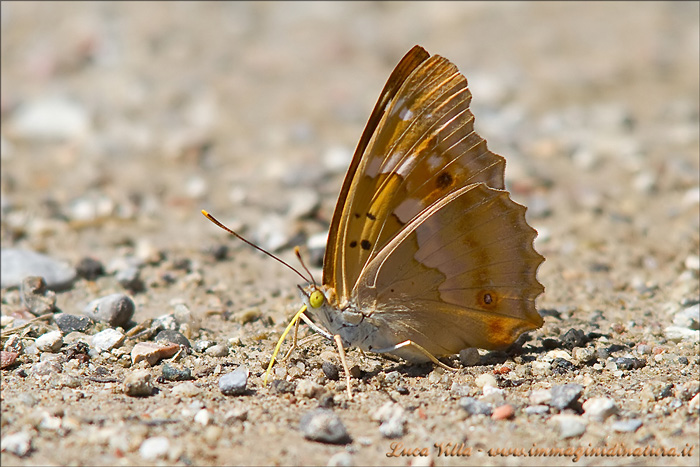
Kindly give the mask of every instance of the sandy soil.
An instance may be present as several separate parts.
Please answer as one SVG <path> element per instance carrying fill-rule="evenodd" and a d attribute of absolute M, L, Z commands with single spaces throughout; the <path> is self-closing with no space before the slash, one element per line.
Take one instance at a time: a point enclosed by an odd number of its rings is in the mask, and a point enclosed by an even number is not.
<path fill-rule="evenodd" d="M 490 457 L 489 449 L 609 447 L 694 449 L 689 457 L 581 457 L 579 465 L 698 465 L 698 375 L 699 132 L 698 125 L 700 28 L 698 3 L 341 3 L 2 3 L 2 248 L 22 246 L 74 264 L 89 256 L 103 263 L 108 272 L 94 281 L 79 279 L 56 297 L 59 310 L 77 314 L 93 299 L 125 290 L 136 303 L 136 323 L 173 312 L 176 303 L 185 303 L 200 321 L 191 325 L 190 342 L 211 340 L 229 347 L 229 356 L 182 355 L 171 365 L 191 369 L 198 394 L 173 394 L 176 382 L 158 380 L 152 397 L 132 398 L 121 391 L 123 379 L 140 367 L 160 377 L 163 365 L 129 365 L 130 340 L 111 355 L 94 355 L 89 362 L 66 361 L 57 373 L 37 377 L 30 370 L 44 355 L 22 354 L 15 366 L 2 370 L 2 437 L 28 432 L 32 448 L 24 457 L 2 451 L 2 465 L 95 464 L 462 464 L 555 465 L 572 462 L 570 457 Z M 337 360 L 331 344 L 317 340 L 299 349 L 275 374 L 297 385 L 298 394 L 273 392 L 262 384 L 263 371 L 279 336 L 299 304 L 295 275 L 212 226 L 198 211 L 203 208 L 295 265 L 292 247 L 326 231 L 347 162 L 382 86 L 397 61 L 416 43 L 453 61 L 470 81 L 477 131 L 507 160 L 506 179 L 514 198 L 529 207 L 528 220 L 540 233 L 535 246 L 546 258 L 538 276 L 547 289 L 537 302 L 546 320 L 515 356 L 483 352 L 480 364 L 450 373 L 349 351 L 350 364 L 360 366 L 353 383 L 357 396 L 348 401 L 342 381 L 328 381 L 320 364 Z M 602 396 L 614 401 L 618 413 L 601 422 L 566 408 L 586 426 L 584 434 L 566 438 L 555 409 L 543 414 L 527 413 L 538 391 L 569 382 L 584 386 L 579 402 Z M 344 446 L 305 440 L 298 424 L 303 414 L 323 404 L 341 418 L 353 442 Z M 405 433 L 394 440 L 384 437 L 372 415 L 389 400 L 404 408 Z M 512 420 L 470 415 L 458 403 L 464 395 L 516 408 Z M 55 97 L 70 103 L 69 111 L 29 129 L 21 114 L 31 104 L 45 110 Z M 225 397 L 219 390 L 218 379 L 243 363 L 250 371 L 246 395 Z M 129 257 L 139 258 L 143 291 L 126 291 L 112 272 Z M 585 364 L 562 338 L 572 328 L 592 338 L 579 346 L 595 355 Z M 2 316 L 19 318 L 22 314 L 17 289 L 2 290 Z M 163 435 L 170 443 L 162 458 L 150 459 L 143 441 Z M 440 456 L 435 443 L 466 443 L 471 457 Z M 429 457 L 390 457 L 393 442 L 412 449 L 428 447 Z M 477 382 L 481 374 L 493 374 L 502 392 L 487 397 Z M 616 431 L 616 421 L 642 420 L 636 432 Z M 298 388 L 313 381 L 326 392 L 310 397 Z M 637 358 L 645 366 L 625 370 L 615 358 Z M 47 322 L 26 336 L 28 341 L 55 326 Z M 670 326 L 694 331 L 677 338 Z M 223 260 L 213 254 L 229 247 Z M 303 247 L 307 259 L 319 256 Z"/>

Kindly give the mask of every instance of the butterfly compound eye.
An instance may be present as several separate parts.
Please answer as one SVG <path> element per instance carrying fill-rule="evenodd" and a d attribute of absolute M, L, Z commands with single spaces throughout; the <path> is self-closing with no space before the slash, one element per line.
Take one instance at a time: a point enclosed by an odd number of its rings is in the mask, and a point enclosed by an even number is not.
<path fill-rule="evenodd" d="M 310 305 L 314 308 L 318 308 L 321 307 L 325 299 L 325 298 L 322 292 L 318 290 L 316 290 L 310 295 L 309 300 Z"/>

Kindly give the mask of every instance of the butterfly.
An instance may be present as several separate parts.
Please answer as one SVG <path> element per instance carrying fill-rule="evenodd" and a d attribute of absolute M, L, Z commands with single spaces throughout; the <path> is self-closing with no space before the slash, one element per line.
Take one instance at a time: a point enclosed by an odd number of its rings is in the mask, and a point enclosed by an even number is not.
<path fill-rule="evenodd" d="M 301 319 L 337 345 L 346 375 L 348 395 L 352 397 L 344 348 L 355 347 L 371 352 L 392 354 L 414 363 L 429 361 L 450 369 L 436 357 L 452 355 L 465 348 L 500 349 L 508 347 L 524 332 L 538 328 L 544 323 L 535 306 L 535 300 L 545 289 L 537 279 L 537 269 L 544 259 L 532 246 L 537 233 L 525 220 L 526 208 L 511 199 L 504 185 L 505 159 L 487 149 L 486 141 L 474 132 L 474 117 L 469 108 L 471 96 L 466 79 L 449 60 L 414 46 L 397 65 L 385 85 L 365 127 L 344 180 L 330 226 L 324 258 L 322 282 L 300 287 L 303 305 L 279 340 L 268 369 L 268 374 L 284 337 Z"/>

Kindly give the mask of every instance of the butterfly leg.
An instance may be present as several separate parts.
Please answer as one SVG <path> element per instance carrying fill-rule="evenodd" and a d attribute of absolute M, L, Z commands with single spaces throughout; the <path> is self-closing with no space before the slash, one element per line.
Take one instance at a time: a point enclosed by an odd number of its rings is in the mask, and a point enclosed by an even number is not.
<path fill-rule="evenodd" d="M 340 335 L 335 334 L 333 337 L 336 344 L 338 348 L 339 355 L 345 372 L 347 385 L 347 390 L 349 399 L 352 399 L 351 385 L 350 374 L 347 363 L 345 353 Z"/>
<path fill-rule="evenodd" d="M 444 369 L 452 371 L 457 371 L 457 369 L 449 366 L 439 361 L 437 358 L 424 348 L 418 344 L 410 340 L 405 341 L 388 348 L 382 349 L 372 349 L 373 352 L 380 353 L 389 353 L 405 347 L 411 347 L 419 351 L 424 355 L 432 362 L 438 366 Z"/>
<path fill-rule="evenodd" d="M 284 357 L 278 360 L 281 363 L 286 362 L 287 360 L 290 356 L 294 349 L 296 349 L 297 345 L 297 338 L 298 334 L 299 320 L 296 320 L 295 325 L 292 343 L 289 349 L 284 356 Z"/>

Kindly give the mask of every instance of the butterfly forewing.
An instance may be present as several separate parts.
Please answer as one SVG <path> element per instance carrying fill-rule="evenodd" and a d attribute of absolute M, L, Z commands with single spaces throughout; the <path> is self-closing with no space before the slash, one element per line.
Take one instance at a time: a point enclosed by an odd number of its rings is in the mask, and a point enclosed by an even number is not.
<path fill-rule="evenodd" d="M 509 345 L 524 331 L 538 328 L 543 323 L 534 306 L 534 300 L 544 289 L 536 278 L 536 271 L 543 258 L 532 246 L 536 233 L 525 221 L 525 208 L 510 200 L 506 191 L 492 189 L 481 183 L 461 188 L 430 206 L 385 247 L 366 267 L 360 279 L 360 285 L 352 299 L 361 309 L 374 310 L 371 316 L 381 327 L 388 326 L 396 336 L 397 343 L 409 338 L 435 355 L 453 354 L 466 347 L 496 349 Z"/>
<path fill-rule="evenodd" d="M 485 141 L 474 132 L 473 125 L 474 116 L 469 109 L 471 97 L 466 80 L 449 61 L 438 55 L 416 64 L 415 69 L 406 77 L 394 97 L 387 102 L 385 110 L 361 156 L 345 198 L 338 201 L 343 207 L 338 222 L 336 246 L 326 256 L 328 275 L 324 263 L 324 283 L 336 289 L 342 301 L 347 300 L 364 267 L 401 229 L 424 209 L 449 193 L 470 183 L 483 182 L 495 188 L 503 188 L 504 159 L 487 149 Z"/>

